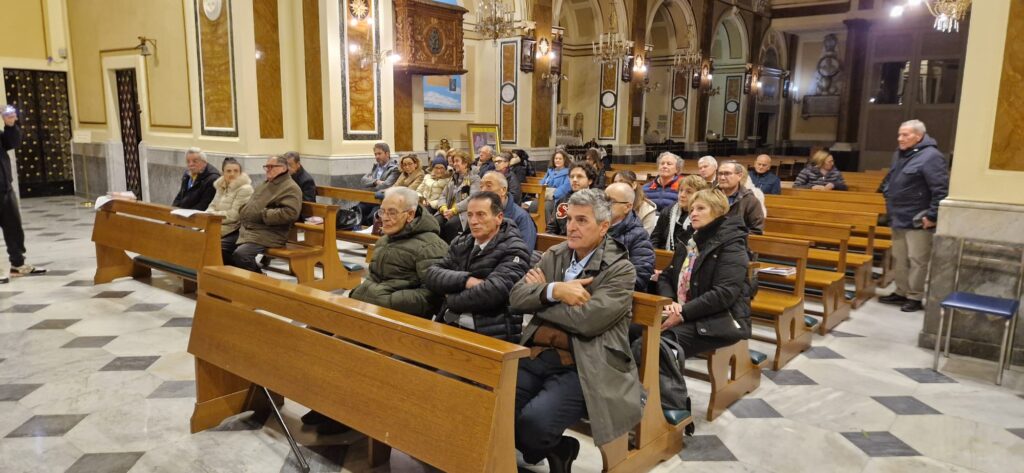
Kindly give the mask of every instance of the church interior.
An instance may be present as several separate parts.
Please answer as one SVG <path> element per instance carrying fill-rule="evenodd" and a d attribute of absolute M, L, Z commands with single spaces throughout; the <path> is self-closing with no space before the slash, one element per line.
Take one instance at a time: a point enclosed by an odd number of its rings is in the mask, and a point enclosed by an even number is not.
<path fill-rule="evenodd" d="M 0 0 L 3 138 L 0 179 L 0 221 L 10 265 L 0 278 L 0 472 L 675 472 L 1009 472 L 1024 466 L 1024 327 L 1017 326 L 1024 279 L 1024 0 Z M 607 344 L 599 362 L 629 375 L 634 392 L 587 379 L 583 349 L 615 332 L 582 332 L 540 314 L 564 305 L 575 323 L 602 312 L 595 286 L 612 271 L 541 281 L 539 312 L 519 311 L 521 294 L 562 248 L 577 249 L 592 236 L 573 213 L 589 204 L 606 264 L 612 248 L 632 246 L 615 235 L 617 223 L 639 213 L 644 201 L 657 211 L 643 235 L 655 272 L 616 304 L 632 355 Z M 488 250 L 468 205 L 493 194 L 484 184 L 495 173 L 499 234 L 509 227 L 530 255 L 499 301 L 510 338 L 487 334 L 475 313 L 456 314 L 454 296 L 437 294 L 423 249 L 389 260 L 383 255 L 414 222 L 428 222 L 448 265 L 462 240 L 474 244 L 471 259 Z M 698 202 L 717 220 L 745 222 L 742 290 L 727 297 L 748 311 L 743 338 L 697 353 L 672 348 L 663 337 L 685 324 L 706 264 L 701 219 Z M 522 434 L 524 367 L 556 351 L 582 388 L 584 406 L 548 456 L 532 461 Z M 211 214 L 236 168 L 259 199 L 307 175 L 310 193 L 282 223 L 271 224 L 268 208 Z M 379 275 L 384 265 L 410 264 L 437 305 L 425 316 L 358 296 L 370 284 L 399 284 Z M 436 206 L 419 185 L 417 204 L 390 190 L 390 173 L 445 180 L 458 198 Z M 282 228 L 278 244 L 261 244 L 258 267 L 232 263 L 255 234 L 248 217 Z M 605 423 L 618 417 L 591 396 L 642 397 L 628 427 L 608 438 Z M 202 184 L 195 158 L 225 184 L 192 211 L 181 197 Z M 693 240 L 658 245 L 654 220 L 674 228 L 692 224 Z M 538 350 L 538 337 L 517 338 L 538 324 L 570 338 Z M 391 198 L 413 208 L 406 230 L 390 231 Z M 685 380 L 686 405 L 671 407 L 669 363 Z M 458 291 L 503 272 L 506 263 L 478 274 L 462 267 Z M 733 216 L 748 189 L 753 208 L 760 220 Z M 578 305 L 554 291 L 571 285 L 586 294 Z M 593 265 L 590 254 L 569 251 L 565 263 Z M 631 185 L 628 202 L 616 201 L 612 188 Z M 775 192 L 759 185 L 769 173 L 779 182 Z M 592 190 L 576 189 L 576 169 Z M 308 421 L 320 414 L 336 431 Z M 533 228 L 512 221 L 511 207 Z M 569 461 L 556 452 L 574 444 Z M 608 201 L 582 203 L 594 193 Z"/>

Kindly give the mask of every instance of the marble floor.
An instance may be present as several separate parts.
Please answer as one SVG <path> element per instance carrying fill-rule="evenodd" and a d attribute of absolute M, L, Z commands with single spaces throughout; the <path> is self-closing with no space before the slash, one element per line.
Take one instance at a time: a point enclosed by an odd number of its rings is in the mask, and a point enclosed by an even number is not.
<path fill-rule="evenodd" d="M 188 424 L 195 392 L 192 356 L 186 353 L 194 300 L 181 294 L 181 283 L 158 273 L 151 281 L 124 280 L 98 286 L 91 283 L 95 267 L 94 248 L 90 240 L 93 212 L 72 198 L 42 198 L 22 201 L 30 262 L 50 268 L 47 275 L 16 278 L 0 288 L 0 472 L 88 472 L 92 473 L 193 472 L 298 472 L 280 428 L 274 419 L 262 424 L 241 414 L 211 431 L 190 435 Z M 955 357 L 944 362 L 941 375 L 931 370 L 932 353 L 915 345 L 923 314 L 906 314 L 871 301 L 829 335 L 814 337 L 813 348 L 778 372 L 767 372 L 760 388 L 710 424 L 702 419 L 709 386 L 696 380 L 690 383 L 695 405 L 696 434 L 678 456 L 658 466 L 654 471 L 747 472 L 1024 472 L 1024 378 L 1018 369 L 1007 374 L 1003 388 L 992 385 L 993 363 Z M 376 471 L 415 472 L 432 470 L 398 451 L 393 453 L 390 464 L 374 470 L 367 467 L 365 441 L 357 432 L 322 438 L 300 426 L 303 407 L 287 401 L 283 414 L 316 471 Z M 600 454 L 586 437 L 575 472 L 600 472 Z M 360 260 L 355 252 L 343 252 L 345 259 Z M 522 470 L 546 472 L 544 465 Z"/>

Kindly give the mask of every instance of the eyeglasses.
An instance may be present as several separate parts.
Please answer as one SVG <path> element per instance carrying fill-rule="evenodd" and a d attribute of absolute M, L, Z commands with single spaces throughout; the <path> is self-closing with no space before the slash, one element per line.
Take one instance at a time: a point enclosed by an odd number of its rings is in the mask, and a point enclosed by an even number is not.
<path fill-rule="evenodd" d="M 717 175 L 721 177 L 726 177 L 731 176 L 737 174 L 732 172 L 726 171 L 722 172 L 718 172 Z"/>
<path fill-rule="evenodd" d="M 270 164 L 266 165 L 264 165 L 263 168 L 264 169 L 268 171 L 276 167 L 283 167 L 286 165 L 278 164 L 268 165 Z"/>
<path fill-rule="evenodd" d="M 496 163 L 506 162 L 506 159 L 496 158 L 492 160 Z"/>
<path fill-rule="evenodd" d="M 377 217 L 384 218 L 385 216 L 390 219 L 396 219 L 399 215 L 409 211 L 404 211 L 396 209 L 379 209 L 376 213 Z"/>
<path fill-rule="evenodd" d="M 610 203 L 617 204 L 632 205 L 632 203 L 623 201 L 613 201 Z"/>

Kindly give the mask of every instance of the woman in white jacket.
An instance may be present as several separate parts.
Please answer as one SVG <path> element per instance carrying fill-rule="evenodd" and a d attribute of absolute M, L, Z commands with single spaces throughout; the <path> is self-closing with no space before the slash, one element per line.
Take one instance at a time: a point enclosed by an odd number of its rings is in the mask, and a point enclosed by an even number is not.
<path fill-rule="evenodd" d="M 222 176 L 213 183 L 216 193 L 206 212 L 224 217 L 221 228 L 222 249 L 233 248 L 239 234 L 239 211 L 244 204 L 248 202 L 254 192 L 250 177 L 242 172 L 240 163 L 235 158 L 227 157 L 222 164 Z"/>
<path fill-rule="evenodd" d="M 428 206 L 431 213 L 436 212 L 445 203 L 442 198 L 445 189 L 451 180 L 451 177 L 447 169 L 447 162 L 442 154 L 435 157 L 431 164 L 430 173 L 426 174 L 421 183 L 416 190 L 421 197 L 421 204 Z"/>

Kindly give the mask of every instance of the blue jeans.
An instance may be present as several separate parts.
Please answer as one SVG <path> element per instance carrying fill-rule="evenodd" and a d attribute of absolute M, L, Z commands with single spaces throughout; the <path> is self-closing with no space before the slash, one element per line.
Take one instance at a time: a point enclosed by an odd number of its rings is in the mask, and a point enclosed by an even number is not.
<path fill-rule="evenodd" d="M 523 453 L 524 459 L 532 464 L 544 459 L 549 451 L 558 445 L 565 430 L 578 422 L 586 415 L 586 407 L 578 371 L 574 365 L 563 366 L 556 351 L 548 349 L 535 358 L 524 358 L 520 360 L 516 385 L 515 440 L 516 448 Z"/>

